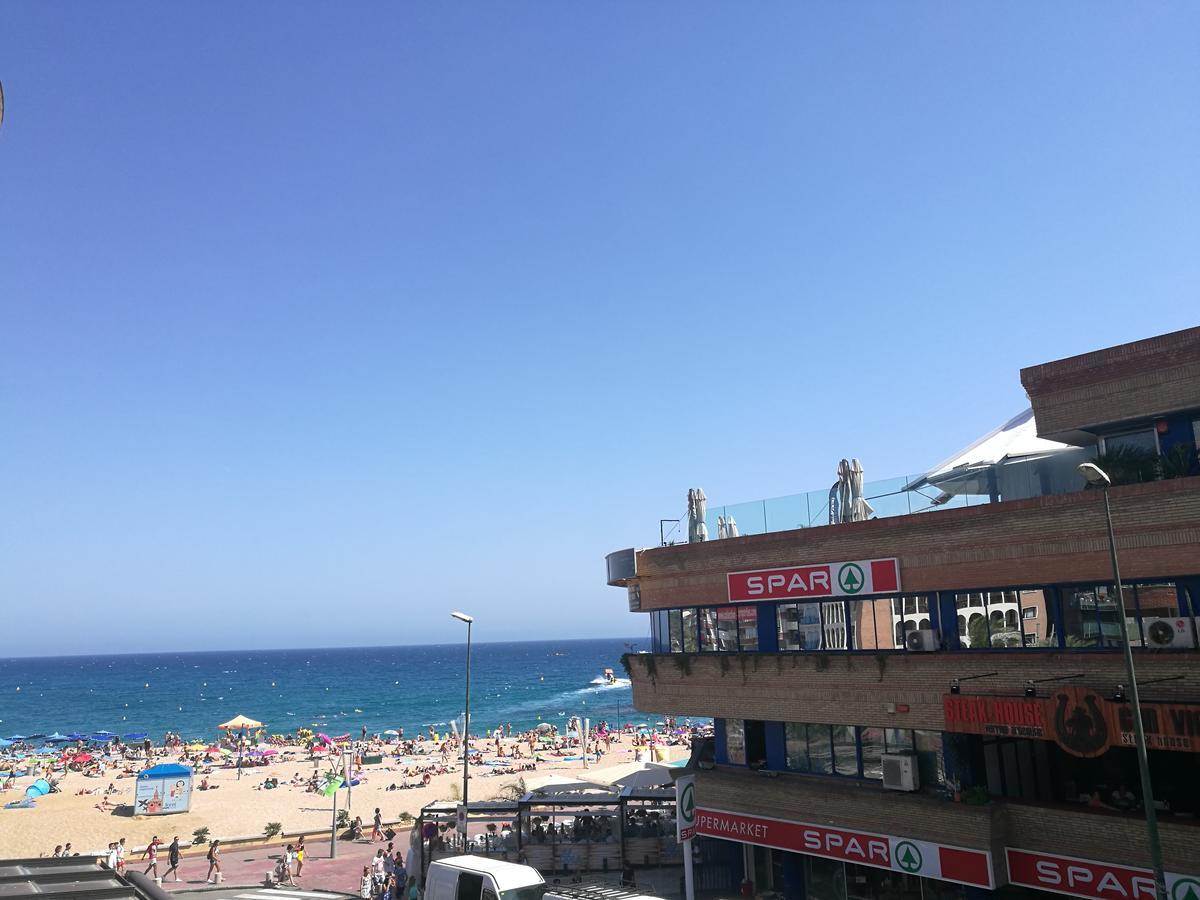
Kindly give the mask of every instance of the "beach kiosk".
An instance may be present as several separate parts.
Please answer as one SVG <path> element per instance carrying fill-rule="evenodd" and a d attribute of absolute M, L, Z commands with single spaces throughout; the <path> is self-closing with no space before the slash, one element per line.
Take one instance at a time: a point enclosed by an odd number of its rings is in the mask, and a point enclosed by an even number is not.
<path fill-rule="evenodd" d="M 173 764 L 164 764 L 145 769 L 138 774 L 136 786 L 134 816 L 159 815 L 188 812 L 192 791 L 193 769 L 188 766 Z"/>

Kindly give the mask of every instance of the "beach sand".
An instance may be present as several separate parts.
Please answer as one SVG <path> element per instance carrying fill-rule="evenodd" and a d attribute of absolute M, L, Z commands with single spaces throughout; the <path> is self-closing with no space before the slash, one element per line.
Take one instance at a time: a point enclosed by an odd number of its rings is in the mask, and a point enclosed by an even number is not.
<path fill-rule="evenodd" d="M 92 778 L 70 772 L 58 782 L 61 792 L 38 798 L 36 808 L 0 810 L 0 858 L 48 856 L 57 844 L 71 842 L 73 850 L 83 854 L 101 853 L 109 842 L 125 837 L 129 847 L 144 847 L 155 834 L 168 843 L 175 834 L 186 844 L 195 829 L 207 826 L 212 838 L 230 839 L 260 834 L 268 822 L 280 822 L 285 832 L 329 830 L 332 816 L 332 799 L 282 784 L 298 772 L 307 780 L 315 767 L 302 750 L 294 760 L 244 770 L 240 782 L 235 769 L 215 769 L 208 779 L 219 789 L 194 792 L 188 813 L 135 818 L 131 816 L 135 778 Z M 361 816 L 369 834 L 375 807 L 379 807 L 385 821 L 395 821 L 404 811 L 415 817 L 424 805 L 456 796 L 453 786 L 461 787 L 461 768 L 433 778 L 428 786 L 387 792 L 388 785 L 401 782 L 400 771 L 388 756 L 382 764 L 363 767 L 364 781 L 352 789 L 351 817 Z M 550 773 L 583 771 L 583 762 L 546 756 L 534 771 L 505 775 L 488 775 L 489 766 L 471 766 L 470 800 L 492 799 L 521 776 L 527 779 Z M 635 759 L 627 737 L 591 766 L 598 769 Z M 120 792 L 109 799 L 119 805 L 116 812 L 103 812 L 95 808 L 110 780 Z M 30 778 L 20 778 L 17 789 L 0 793 L 0 804 L 23 797 Z M 255 790 L 268 777 L 278 777 L 282 786 L 272 790 Z M 672 760 L 686 754 L 685 747 L 667 747 Z M 346 805 L 346 790 L 338 791 L 338 809 Z M 79 789 L 96 789 L 96 794 L 77 796 Z M 319 762 L 315 768 L 322 773 L 328 770 L 328 762 Z M 177 761 L 175 755 L 154 762 Z M 197 774 L 193 788 L 199 785 L 201 776 Z"/>

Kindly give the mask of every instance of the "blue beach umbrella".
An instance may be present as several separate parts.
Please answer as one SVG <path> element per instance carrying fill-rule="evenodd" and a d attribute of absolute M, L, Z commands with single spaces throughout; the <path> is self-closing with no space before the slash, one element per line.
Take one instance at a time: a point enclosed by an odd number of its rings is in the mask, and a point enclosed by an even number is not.
<path fill-rule="evenodd" d="M 14 734 L 7 739 L 12 742 L 22 741 L 26 739 L 26 735 Z"/>
<path fill-rule="evenodd" d="M 6 739 L 0 738 L 0 748 L 11 747 L 12 741 Z"/>
<path fill-rule="evenodd" d="M 147 737 L 146 733 L 131 733 L 124 735 L 123 739 L 127 741 L 139 741 L 143 740 Z"/>
<path fill-rule="evenodd" d="M 113 733 L 105 731 L 100 731 L 92 734 L 90 739 L 93 741 L 104 742 L 109 742 L 118 736 Z"/>
<path fill-rule="evenodd" d="M 87 739 L 87 735 L 76 732 L 72 732 L 72 733 L 66 736 L 66 740 L 71 741 L 78 741 Z"/>
<path fill-rule="evenodd" d="M 43 739 L 47 736 L 43 733 L 35 733 L 28 736 L 28 739 Z"/>
<path fill-rule="evenodd" d="M 67 741 L 73 739 L 68 736 L 62 734 L 57 731 L 45 738 L 48 743 L 58 743 Z"/>

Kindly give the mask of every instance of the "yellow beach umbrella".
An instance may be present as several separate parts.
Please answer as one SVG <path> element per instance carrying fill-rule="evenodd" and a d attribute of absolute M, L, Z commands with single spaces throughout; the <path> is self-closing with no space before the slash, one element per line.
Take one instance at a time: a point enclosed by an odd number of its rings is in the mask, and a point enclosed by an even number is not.
<path fill-rule="evenodd" d="M 228 731 L 233 730 L 254 729 L 263 727 L 263 723 L 249 718 L 243 715 L 238 715 L 229 721 L 217 726 L 219 729 Z"/>

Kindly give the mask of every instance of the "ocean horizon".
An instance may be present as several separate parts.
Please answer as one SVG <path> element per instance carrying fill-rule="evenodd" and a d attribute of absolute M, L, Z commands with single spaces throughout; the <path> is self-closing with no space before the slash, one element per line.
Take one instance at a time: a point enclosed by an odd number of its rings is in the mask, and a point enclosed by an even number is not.
<path fill-rule="evenodd" d="M 403 728 L 407 736 L 431 727 L 444 732 L 463 712 L 465 642 L 447 644 L 251 650 L 213 650 L 0 658 L 0 736 L 81 732 L 147 733 L 157 742 L 168 729 L 185 737 L 212 738 L 217 724 L 241 713 L 264 722 L 268 733 L 288 733 L 304 727 L 335 734 Z M 471 708 L 474 733 L 503 724 L 526 729 L 544 720 L 562 727 L 571 715 L 610 721 L 643 721 L 632 708 L 630 684 L 619 663 L 629 644 L 648 650 L 644 637 L 472 643 Z M 605 668 L 613 668 L 616 684 L 602 683 Z"/>

